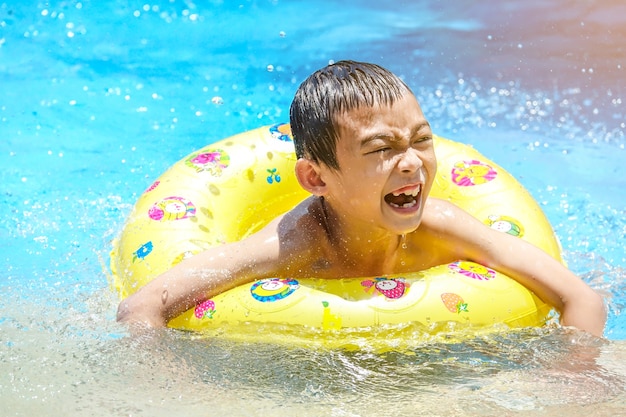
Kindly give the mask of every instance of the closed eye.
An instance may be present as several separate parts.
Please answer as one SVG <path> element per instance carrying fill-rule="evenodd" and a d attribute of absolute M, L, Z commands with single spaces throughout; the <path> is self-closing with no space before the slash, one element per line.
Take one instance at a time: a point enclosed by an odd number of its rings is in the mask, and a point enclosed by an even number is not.
<path fill-rule="evenodd" d="M 369 139 L 363 142 L 361 146 L 364 154 L 366 155 L 371 154 L 376 154 L 383 153 L 393 148 L 392 147 L 389 142 L 390 141 L 378 136 Z"/>
<path fill-rule="evenodd" d="M 420 145 L 425 144 L 433 140 L 432 136 L 422 136 L 417 138 L 413 141 L 413 145 Z"/>
<path fill-rule="evenodd" d="M 366 152 L 366 154 L 373 154 L 382 153 L 387 151 L 391 149 L 391 147 L 380 147 L 382 148 L 377 148 L 371 151 Z"/>

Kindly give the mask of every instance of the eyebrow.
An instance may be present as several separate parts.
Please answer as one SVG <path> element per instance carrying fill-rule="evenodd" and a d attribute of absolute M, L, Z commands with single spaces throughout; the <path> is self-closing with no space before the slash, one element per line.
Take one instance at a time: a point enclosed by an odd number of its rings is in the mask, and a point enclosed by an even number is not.
<path fill-rule="evenodd" d="M 385 133 L 373 133 L 375 134 L 369 135 L 361 140 L 360 145 L 362 147 L 366 146 L 369 143 L 377 139 L 391 139 L 391 140 L 395 139 L 394 137 L 389 135 Z M 426 127 L 430 129 L 431 127 L 428 121 L 424 120 L 424 121 L 420 123 L 413 128 L 410 133 L 411 138 L 424 128 Z"/>

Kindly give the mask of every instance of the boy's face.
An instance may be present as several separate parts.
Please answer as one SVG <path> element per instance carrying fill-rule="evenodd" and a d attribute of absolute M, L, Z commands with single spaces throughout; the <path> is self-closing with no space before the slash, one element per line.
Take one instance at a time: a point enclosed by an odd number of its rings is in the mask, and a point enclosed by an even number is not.
<path fill-rule="evenodd" d="M 348 219 L 364 222 L 398 234 L 414 231 L 420 224 L 425 203 L 436 173 L 436 158 L 434 153 L 431 129 L 414 96 L 408 92 L 405 97 L 388 106 L 361 107 L 335 116 L 338 134 L 337 149 L 338 171 L 334 171 L 325 166 L 320 167 L 323 179 L 327 187 L 326 199 Z"/>

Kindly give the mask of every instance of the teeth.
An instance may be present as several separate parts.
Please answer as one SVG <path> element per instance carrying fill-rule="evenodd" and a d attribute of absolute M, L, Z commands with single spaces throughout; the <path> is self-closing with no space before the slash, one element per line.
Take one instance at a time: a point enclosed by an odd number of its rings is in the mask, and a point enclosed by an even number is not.
<path fill-rule="evenodd" d="M 402 205 L 401 206 L 394 203 L 389 203 L 392 207 L 399 208 L 410 208 L 418 204 L 416 200 L 411 201 L 413 202 L 406 203 Z"/>
<path fill-rule="evenodd" d="M 421 185 L 418 185 L 414 190 L 409 193 L 403 192 L 393 192 L 392 194 L 396 197 L 397 197 L 404 194 L 405 195 L 416 197 L 419 193 L 421 190 Z"/>
<path fill-rule="evenodd" d="M 403 208 L 407 209 L 416 206 L 418 203 L 417 199 L 415 199 L 421 190 L 421 185 L 419 185 L 409 192 L 392 192 L 393 196 L 397 197 L 403 195 L 409 197 L 414 197 L 411 200 L 401 205 L 391 202 L 388 203 L 393 207 L 398 208 Z"/>

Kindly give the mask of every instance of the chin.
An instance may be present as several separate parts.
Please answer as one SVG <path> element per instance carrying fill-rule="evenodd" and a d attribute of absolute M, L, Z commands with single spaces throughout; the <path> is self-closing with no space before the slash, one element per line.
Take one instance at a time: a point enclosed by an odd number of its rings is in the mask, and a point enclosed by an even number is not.
<path fill-rule="evenodd" d="M 404 235 L 412 233 L 416 231 L 419 227 L 421 223 L 421 221 L 416 224 L 415 223 L 410 225 L 397 225 L 394 227 L 390 227 L 389 230 L 395 234 L 400 235 Z"/>
<path fill-rule="evenodd" d="M 408 218 L 398 219 L 399 221 L 391 223 L 387 223 L 387 229 L 393 233 L 400 235 L 407 234 L 411 233 L 417 230 L 421 224 L 422 220 L 422 215 L 421 211 Z"/>

